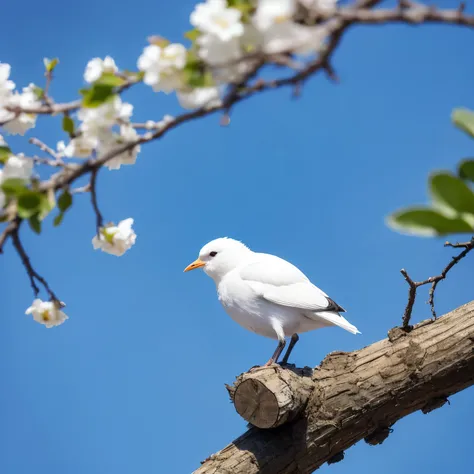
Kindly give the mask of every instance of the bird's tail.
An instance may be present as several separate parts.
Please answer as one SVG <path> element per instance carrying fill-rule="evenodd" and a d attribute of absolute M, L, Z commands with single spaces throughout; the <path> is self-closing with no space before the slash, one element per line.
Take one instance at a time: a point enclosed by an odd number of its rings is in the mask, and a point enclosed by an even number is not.
<path fill-rule="evenodd" d="M 355 326 L 350 323 L 342 316 L 338 313 L 334 312 L 317 312 L 316 315 L 321 318 L 334 325 L 336 325 L 344 329 L 353 334 L 360 334 L 360 332 Z"/>

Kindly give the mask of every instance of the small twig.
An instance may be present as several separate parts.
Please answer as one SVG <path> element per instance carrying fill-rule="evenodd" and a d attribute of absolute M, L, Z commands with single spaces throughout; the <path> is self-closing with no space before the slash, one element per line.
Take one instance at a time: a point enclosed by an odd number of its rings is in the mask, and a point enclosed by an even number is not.
<path fill-rule="evenodd" d="M 40 282 L 43 286 L 49 295 L 52 300 L 60 305 L 62 305 L 60 301 L 55 294 L 51 289 L 45 279 L 40 275 L 36 272 L 32 266 L 30 259 L 25 250 L 20 239 L 19 234 L 19 228 L 21 223 L 21 219 L 16 219 L 16 226 L 11 233 L 13 245 L 17 251 L 28 275 L 30 280 L 30 283 L 36 298 L 38 295 L 40 290 L 36 283 L 36 281 Z"/>
<path fill-rule="evenodd" d="M 429 293 L 429 298 L 428 302 L 430 305 L 433 317 L 436 320 L 437 316 L 434 303 L 434 294 L 437 286 L 440 281 L 445 279 L 449 271 L 463 258 L 474 248 L 474 238 L 472 238 L 470 242 L 466 245 L 464 250 L 458 255 L 452 258 L 451 262 L 444 268 L 440 275 L 431 278 L 426 281 L 432 283 Z"/>
<path fill-rule="evenodd" d="M 336 84 L 340 82 L 339 78 L 336 73 L 335 70 L 329 61 L 328 59 L 326 63 L 326 64 L 322 65 L 323 69 L 326 73 L 330 80 L 331 79 Z"/>
<path fill-rule="evenodd" d="M 33 137 L 29 139 L 29 143 L 30 143 L 38 147 L 44 152 L 48 154 L 54 159 L 56 164 L 54 165 L 62 165 L 63 163 L 59 154 L 40 140 L 37 138 Z"/>
<path fill-rule="evenodd" d="M 31 157 L 31 158 L 34 162 L 38 164 L 42 164 L 54 167 L 63 167 L 67 166 L 64 162 L 60 161 L 60 162 L 46 158 L 36 156 Z"/>
<path fill-rule="evenodd" d="M 433 318 L 437 318 L 434 301 L 435 291 L 439 282 L 445 279 L 449 271 L 474 248 L 474 236 L 469 242 L 452 244 L 446 241 L 445 246 L 456 248 L 465 248 L 462 252 L 453 258 L 448 265 L 444 268 L 440 274 L 419 282 L 415 282 L 410 278 L 405 269 L 400 270 L 402 274 L 409 285 L 408 301 L 404 313 L 402 321 L 402 326 L 404 329 L 408 329 L 414 303 L 416 298 L 416 294 L 418 287 L 430 284 L 429 296 L 428 303 L 430 306 Z"/>
<path fill-rule="evenodd" d="M 280 53 L 282 54 L 275 54 L 267 56 L 267 62 L 275 64 L 275 65 L 284 66 L 298 71 L 304 69 L 305 64 L 301 62 L 296 61 L 288 54 Z"/>
<path fill-rule="evenodd" d="M 100 168 L 94 168 L 91 172 L 90 188 L 92 205 L 96 216 L 96 232 L 98 237 L 100 237 L 100 230 L 103 226 L 103 217 L 99 209 L 97 199 L 97 195 L 96 182 L 98 173 Z"/>
<path fill-rule="evenodd" d="M 53 78 L 53 71 L 47 70 L 45 73 L 46 81 L 43 93 L 43 98 L 44 102 L 47 106 L 52 107 L 53 103 L 52 99 L 48 96 L 50 86 Z"/>
<path fill-rule="evenodd" d="M 75 188 L 70 191 L 72 193 L 70 194 L 75 194 L 86 193 L 91 191 L 91 187 L 90 183 L 89 183 L 84 186 Z"/>
<path fill-rule="evenodd" d="M 460 243 L 459 242 L 455 243 L 454 244 L 447 241 L 444 245 L 445 247 L 460 248 L 465 248 L 469 247 L 472 243 L 472 239 L 471 241 Z"/>
<path fill-rule="evenodd" d="M 404 329 L 408 329 L 414 303 L 415 303 L 416 295 L 417 288 L 419 285 L 411 279 L 405 269 L 403 269 L 400 271 L 409 285 L 408 297 L 408 301 L 404 313 L 402 321 L 402 326 Z"/>

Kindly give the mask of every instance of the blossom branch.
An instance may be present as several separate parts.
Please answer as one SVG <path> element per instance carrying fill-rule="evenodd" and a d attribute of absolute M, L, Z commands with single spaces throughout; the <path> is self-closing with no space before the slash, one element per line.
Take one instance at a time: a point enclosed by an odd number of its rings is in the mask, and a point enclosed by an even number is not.
<path fill-rule="evenodd" d="M 22 221 L 17 218 L 16 220 L 16 224 L 10 232 L 13 245 L 17 252 L 29 277 L 32 288 L 36 297 L 39 295 L 40 290 L 36 283 L 37 280 L 45 289 L 49 295 L 52 301 L 57 302 L 61 307 L 61 303 L 49 286 L 46 280 L 34 270 L 29 257 L 26 252 L 20 239 L 19 232 L 19 228 Z"/>
<path fill-rule="evenodd" d="M 59 104 L 50 103 L 36 107 L 29 107 L 7 106 L 4 108 L 7 110 L 14 113 L 16 117 L 22 113 L 38 115 L 51 115 L 66 114 L 78 110 L 82 104 L 82 100 L 71 101 L 71 102 Z M 117 88 L 116 93 L 119 94 L 123 92 L 139 82 L 140 82 L 140 79 L 136 77 L 132 77 L 127 79 L 125 83 Z M 0 126 L 6 124 L 0 122 Z M 11 121 L 12 119 L 7 120 Z"/>
<path fill-rule="evenodd" d="M 436 319 L 437 315 L 435 308 L 434 299 L 436 289 L 439 282 L 445 279 L 449 271 L 474 248 L 474 236 L 469 242 L 452 244 L 450 242 L 446 242 L 444 246 L 456 248 L 465 248 L 462 252 L 453 258 L 447 266 L 443 269 L 439 275 L 431 277 L 425 280 L 417 282 L 412 280 L 405 269 L 400 270 L 409 286 L 408 301 L 404 313 L 402 321 L 402 327 L 405 329 L 410 329 L 409 325 L 414 304 L 416 299 L 417 289 L 422 286 L 430 284 L 429 296 L 428 303 L 430 306 L 433 318 Z"/>
<path fill-rule="evenodd" d="M 49 160 L 45 162 L 44 163 L 44 164 L 48 164 L 52 166 L 64 166 L 64 164 L 59 154 L 57 153 L 43 142 L 37 138 L 33 137 L 29 139 L 29 143 L 30 143 L 40 148 L 40 150 L 50 155 L 54 160 L 54 161 Z"/>
<path fill-rule="evenodd" d="M 293 52 L 298 50 L 299 44 L 292 45 L 290 50 L 269 54 L 258 52 L 245 55 L 235 61 L 243 70 L 239 69 L 240 78 L 227 84 L 227 92 L 221 100 L 214 100 L 193 110 L 174 117 L 166 117 L 159 123 L 152 122 L 129 124 L 129 115 L 117 113 L 114 123 L 101 124 L 114 141 L 116 136 L 112 129 L 113 125 L 120 125 L 120 139 L 111 145 L 105 140 L 101 143 L 98 137 L 88 137 L 84 130 L 85 118 L 76 135 L 73 124 L 68 131 L 71 141 L 67 156 L 75 156 L 74 151 L 79 153 L 78 159 L 96 155 L 98 144 L 102 147 L 98 158 L 91 158 L 76 164 L 64 164 L 61 155 L 36 138 L 32 138 L 30 142 L 52 157 L 52 160 L 34 157 L 35 162 L 63 168 L 59 172 L 40 182 L 35 192 L 50 193 L 70 188 L 77 179 L 91 172 L 89 185 L 72 189 L 71 194 L 91 192 L 91 202 L 96 218 L 97 238 L 100 242 L 100 229 L 103 225 L 103 218 L 97 202 L 97 176 L 101 167 L 122 154 L 126 155 L 121 164 L 132 164 L 136 156 L 135 147 L 160 139 L 171 130 L 187 122 L 222 111 L 227 122 L 229 111 L 238 103 L 263 92 L 287 86 L 293 89 L 294 96 L 299 96 L 306 80 L 320 72 L 324 73 L 333 81 L 339 81 L 332 63 L 333 55 L 346 31 L 352 26 L 359 24 L 375 25 L 390 23 L 420 24 L 425 23 L 440 23 L 474 27 L 474 16 L 465 14 L 463 6 L 449 10 L 426 6 L 406 0 L 400 0 L 398 6 L 392 9 L 377 9 L 382 0 L 357 0 L 350 6 L 324 11 L 305 10 L 306 17 L 292 19 L 306 25 L 315 25 L 324 40 L 319 46 L 312 46 L 317 57 L 304 63 L 295 62 Z M 42 103 L 35 101 L 25 102 L 31 106 L 20 106 L 15 102 L 2 106 L 11 116 L 1 126 L 18 119 L 25 119 L 22 115 L 67 115 L 83 107 L 82 99 L 57 105 L 48 95 L 52 74 L 51 70 L 46 75 L 46 84 Z M 434 295 L 437 285 L 447 274 L 474 246 L 474 240 L 463 244 L 446 244 L 463 250 L 439 275 L 420 282 L 413 281 L 404 269 L 402 273 L 409 285 L 409 296 L 403 319 L 403 327 L 408 328 L 417 291 L 420 286 L 430 284 L 429 301 L 432 313 L 435 318 Z M 58 301 L 45 280 L 35 272 L 19 238 L 19 228 L 21 220 L 17 215 L 8 225 L 0 236 L 0 253 L 7 239 L 11 237 L 15 248 L 19 254 L 29 276 L 35 295 L 39 292 L 37 282 L 43 285 L 53 300 Z M 118 71 L 112 59 L 105 70 L 104 63 L 96 79 L 85 79 L 92 84 L 104 72 L 126 80 L 123 84 L 112 89 L 115 94 L 119 94 L 140 81 L 144 71 L 138 75 L 126 76 Z M 288 76 L 267 80 L 257 77 L 265 65 L 283 66 L 291 71 Z M 225 65 L 210 66 L 204 64 L 203 69 L 211 70 L 226 69 Z M 120 167 L 121 156 L 116 163 L 111 164 L 111 168 Z M 136 129 L 149 130 L 141 136 L 137 134 Z M 187 50 L 181 45 L 173 45 L 180 47 L 184 55 Z M 181 93 L 182 82 L 175 90 Z M 82 108 L 79 114 L 91 109 Z"/>

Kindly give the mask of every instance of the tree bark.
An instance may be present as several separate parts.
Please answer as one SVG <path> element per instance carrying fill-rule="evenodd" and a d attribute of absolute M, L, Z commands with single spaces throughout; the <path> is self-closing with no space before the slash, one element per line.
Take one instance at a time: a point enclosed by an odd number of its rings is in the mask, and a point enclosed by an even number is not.
<path fill-rule="evenodd" d="M 258 428 L 274 428 L 294 419 L 304 408 L 314 388 L 314 384 L 312 380 L 312 372 L 311 368 L 299 369 L 287 369 L 275 364 L 269 367 L 259 367 L 241 375 L 237 379 L 233 387 L 227 387 L 237 412 L 247 421 Z"/>
<path fill-rule="evenodd" d="M 326 462 L 337 462 L 343 458 L 343 451 L 362 439 L 371 444 L 380 444 L 389 436 L 393 423 L 418 410 L 428 413 L 444 404 L 449 396 L 474 384 L 474 300 L 434 321 L 428 320 L 417 325 L 408 333 L 397 327 L 389 331 L 388 338 L 351 353 L 338 352 L 329 354 L 313 372 L 311 379 L 312 390 L 309 396 L 295 397 L 306 405 L 297 409 L 294 420 L 272 429 L 252 428 L 229 445 L 206 460 L 194 474 L 309 474 Z M 281 384 L 272 382 L 268 371 L 256 371 L 252 376 L 253 383 L 262 383 L 267 389 L 281 391 Z M 289 369 L 276 369 L 273 376 L 278 378 L 280 372 Z M 265 415 L 265 407 L 260 407 L 260 417 Z M 231 397 L 236 395 L 235 388 L 230 388 Z M 237 381 L 237 387 L 247 375 Z M 297 389 L 298 383 L 293 382 L 292 387 Z"/>

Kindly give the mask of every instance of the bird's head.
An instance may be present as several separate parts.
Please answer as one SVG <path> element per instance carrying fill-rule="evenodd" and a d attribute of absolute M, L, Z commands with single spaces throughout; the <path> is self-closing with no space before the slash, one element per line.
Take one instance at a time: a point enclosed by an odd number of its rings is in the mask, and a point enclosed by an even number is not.
<path fill-rule="evenodd" d="M 201 250 L 198 258 L 184 269 L 185 272 L 202 267 L 205 273 L 215 280 L 219 280 L 230 271 L 236 268 L 252 251 L 242 243 L 236 240 L 229 238 L 218 238 L 206 244 Z"/>

